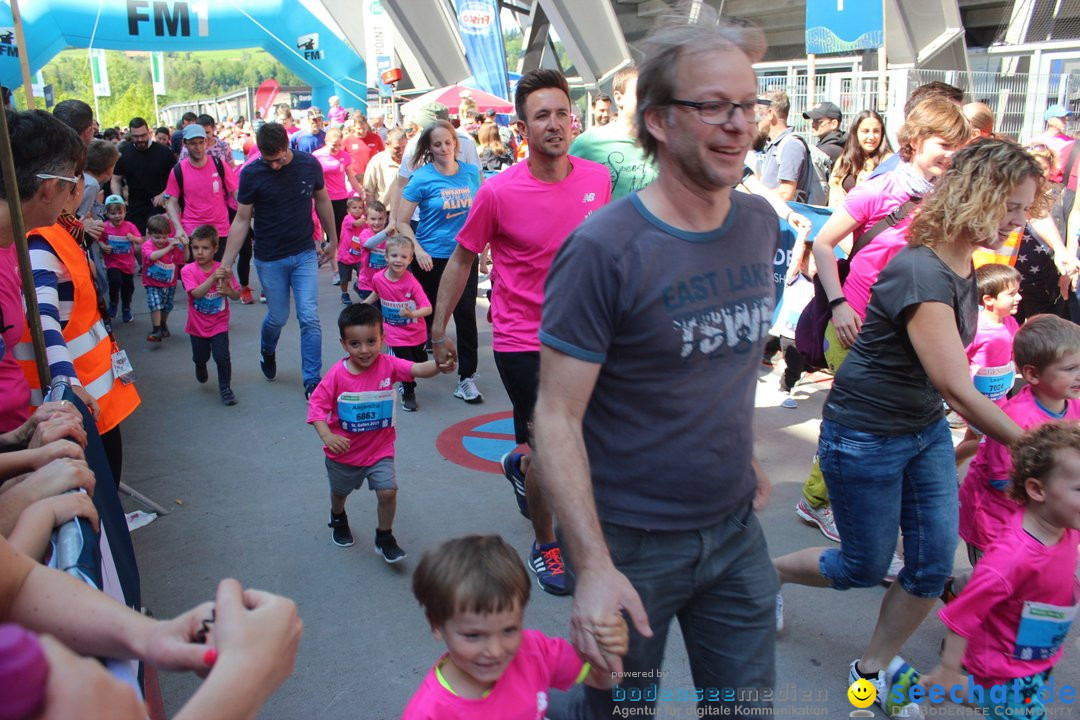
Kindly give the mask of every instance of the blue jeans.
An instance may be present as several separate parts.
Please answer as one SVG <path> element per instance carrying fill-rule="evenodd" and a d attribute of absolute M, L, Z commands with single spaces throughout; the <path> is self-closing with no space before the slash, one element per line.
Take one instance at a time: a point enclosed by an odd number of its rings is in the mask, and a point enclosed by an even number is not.
<path fill-rule="evenodd" d="M 903 535 L 905 565 L 897 578 L 903 589 L 919 598 L 939 597 L 951 572 L 958 539 L 958 500 L 955 458 L 949 425 L 944 418 L 910 435 L 882 436 L 855 430 L 829 420 L 822 420 L 818 453 L 841 540 L 841 548 L 824 550 L 820 560 L 821 573 L 837 590 L 878 585 L 887 572 L 896 542 L 898 529 Z"/>
<path fill-rule="evenodd" d="M 654 635 L 651 639 L 639 635 L 631 623 L 629 651 L 623 660 L 624 672 L 651 673 L 652 677 L 623 677 L 613 690 L 585 689 L 588 717 L 611 717 L 616 709 L 652 706 L 670 690 L 674 699 L 693 700 L 696 688 L 703 693 L 697 707 L 729 706 L 771 707 L 771 701 L 761 699 L 766 689 L 772 691 L 775 681 L 775 598 L 779 583 L 771 563 L 765 538 L 749 503 L 709 527 L 694 531 L 655 532 L 604 523 L 603 532 L 616 567 L 629 579 L 643 602 Z M 658 677 L 671 620 L 679 621 L 688 654 L 695 688 L 664 688 Z M 725 687 L 735 693 L 734 697 L 724 694 Z"/>
<path fill-rule="evenodd" d="M 312 250 L 272 261 L 255 260 L 255 265 L 267 302 L 267 313 L 262 324 L 261 335 L 261 350 L 269 355 L 275 353 L 281 330 L 288 320 L 290 291 L 295 295 L 296 312 L 300 327 L 301 367 L 304 386 L 320 381 L 321 370 L 321 329 L 317 306 L 317 287 L 318 265 L 316 251 Z"/>

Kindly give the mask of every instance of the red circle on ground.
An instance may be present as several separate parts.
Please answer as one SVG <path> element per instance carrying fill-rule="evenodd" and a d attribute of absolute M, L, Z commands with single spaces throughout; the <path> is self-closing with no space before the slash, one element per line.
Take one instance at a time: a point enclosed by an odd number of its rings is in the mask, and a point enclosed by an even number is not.
<path fill-rule="evenodd" d="M 492 440 L 507 443 L 507 448 L 515 440 L 512 433 L 491 432 L 476 429 L 494 422 L 512 420 L 513 414 L 511 410 L 472 417 L 457 423 L 443 430 L 436 439 L 436 448 L 443 457 L 456 464 L 473 470 L 502 475 L 502 469 L 499 462 L 482 457 L 469 450 L 465 444 L 466 438 L 481 440 Z M 516 445 L 518 451 L 528 452 L 527 446 Z"/>

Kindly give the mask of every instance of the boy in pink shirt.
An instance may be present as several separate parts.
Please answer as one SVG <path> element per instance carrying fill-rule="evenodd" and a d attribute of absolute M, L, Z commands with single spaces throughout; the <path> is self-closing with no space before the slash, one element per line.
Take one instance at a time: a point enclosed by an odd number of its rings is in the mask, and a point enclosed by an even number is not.
<path fill-rule="evenodd" d="M 372 280 L 373 276 L 387 267 L 385 248 L 385 239 L 394 233 L 395 229 L 388 225 L 388 212 L 384 204 L 377 200 L 369 201 L 367 212 L 367 226 L 361 236 L 364 252 L 355 288 L 362 299 L 366 298 L 373 289 Z"/>
<path fill-rule="evenodd" d="M 346 548 L 354 542 L 345 509 L 346 497 L 366 481 L 378 500 L 375 547 L 388 563 L 395 563 L 407 557 L 392 534 L 397 488 L 394 465 L 395 409 L 393 384 L 452 371 L 453 362 L 440 369 L 433 360 L 417 363 L 382 353 L 383 321 L 378 310 L 368 304 L 355 304 L 342 309 L 338 319 L 341 345 L 348 355 L 332 367 L 311 395 L 307 419 L 323 442 L 331 494 L 330 526 L 334 544 Z"/>
<path fill-rule="evenodd" d="M 362 273 L 362 264 L 364 252 L 363 239 L 366 224 L 362 197 L 349 197 L 346 202 L 347 215 L 343 220 L 338 234 L 339 242 L 337 256 L 342 305 L 348 305 L 352 302 L 349 292 L 349 284 L 355 271 L 358 281 Z"/>
<path fill-rule="evenodd" d="M 549 688 L 565 690 L 582 681 L 599 689 L 611 688 L 611 673 L 585 663 L 566 639 L 546 637 L 541 631 L 523 629 L 523 615 L 530 591 L 529 577 L 515 551 L 499 536 L 472 535 L 447 541 L 425 554 L 413 577 L 413 593 L 424 610 L 435 640 L 446 643 L 447 651 L 432 667 L 402 713 L 402 720 L 474 720 L 482 717 L 503 720 L 539 720 L 547 716 Z M 620 613 L 613 616 L 610 622 L 590 629 L 602 651 L 609 656 L 623 655 L 628 647 L 627 627 Z"/>
<path fill-rule="evenodd" d="M 365 304 L 380 303 L 386 336 L 386 342 L 394 356 L 420 363 L 427 359 L 425 345 L 427 338 L 427 325 L 419 320 L 432 313 L 432 307 L 419 282 L 407 268 L 413 259 L 413 247 L 410 240 L 399 236 L 386 239 L 386 250 L 387 268 L 372 277 L 373 291 L 363 300 Z M 416 383 L 407 379 L 400 387 L 402 408 L 412 413 L 418 409 L 415 393 Z"/>
<path fill-rule="evenodd" d="M 108 312 L 112 318 L 116 318 L 118 303 L 122 308 L 122 319 L 124 323 L 132 322 L 131 301 L 134 289 L 134 276 L 136 269 L 136 246 L 141 245 L 142 239 L 141 234 L 135 225 L 126 220 L 126 202 L 120 195 L 110 195 L 105 202 L 107 221 L 99 237 L 108 279 L 109 291 L 109 303 Z"/>
<path fill-rule="evenodd" d="M 170 336 L 167 324 L 168 315 L 173 309 L 175 292 L 180 268 L 184 263 L 186 251 L 179 238 L 170 238 L 171 230 L 171 223 L 165 215 L 159 214 L 150 217 L 147 221 L 147 232 L 148 240 L 143 243 L 141 248 L 143 268 L 142 279 L 151 316 L 153 329 L 146 339 L 150 342 L 161 342 L 163 338 Z"/>
<path fill-rule="evenodd" d="M 1004 405 L 1015 381 L 1015 366 L 1013 362 L 1013 339 L 1019 327 L 1013 316 L 1019 308 L 1021 297 L 1019 292 L 1020 274 L 1010 265 L 998 263 L 988 263 L 976 269 L 980 309 L 975 338 L 966 350 L 973 383 L 978 390 L 1000 406 Z M 969 426 L 962 442 L 956 447 L 956 462 L 959 467 L 977 451 L 979 435 Z"/>
<path fill-rule="evenodd" d="M 927 690 L 938 684 L 948 692 L 959 685 L 954 692 L 992 718 L 1045 717 L 1043 687 L 1064 650 L 1064 642 L 1080 601 L 1080 588 L 1075 577 L 1080 539 L 1080 427 L 1074 422 L 1051 422 L 1030 431 L 1016 444 L 1009 493 L 1017 505 L 960 595 L 938 613 L 948 630 L 939 666 L 919 681 Z"/>
<path fill-rule="evenodd" d="M 188 314 L 186 330 L 191 340 L 196 379 L 200 384 L 208 380 L 207 362 L 212 354 L 218 373 L 218 383 L 222 402 L 228 406 L 236 405 L 237 401 L 231 387 L 231 362 L 228 333 L 229 317 L 229 299 L 239 300 L 240 288 L 229 269 L 213 259 L 219 243 L 218 231 L 211 225 L 201 225 L 192 232 L 190 245 L 194 261 L 181 269 L 181 278 L 188 295 Z"/>
<path fill-rule="evenodd" d="M 1005 403 L 1002 410 L 1022 428 L 1029 429 L 1053 420 L 1080 420 L 1080 327 L 1057 316 L 1042 314 L 1029 319 L 1015 336 L 1013 346 L 1015 362 L 1028 385 Z M 988 438 L 983 438 L 959 491 L 960 510 L 959 533 L 968 545 L 969 559 L 974 563 L 997 538 L 1017 507 L 1008 493 L 1011 461 L 1008 448 Z"/>

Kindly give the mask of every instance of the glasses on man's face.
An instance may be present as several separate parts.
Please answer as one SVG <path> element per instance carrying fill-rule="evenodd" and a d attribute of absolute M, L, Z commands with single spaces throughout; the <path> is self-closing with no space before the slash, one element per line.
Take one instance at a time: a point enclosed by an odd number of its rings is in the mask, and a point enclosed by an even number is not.
<path fill-rule="evenodd" d="M 700 120 L 705 124 L 716 125 L 731 123 L 735 116 L 736 111 L 741 111 L 743 118 L 749 122 L 754 122 L 756 112 L 759 106 L 767 106 L 767 101 L 762 101 L 757 99 L 738 102 L 722 100 L 700 102 L 685 100 L 674 99 L 668 104 L 696 109 Z"/>
<path fill-rule="evenodd" d="M 80 177 L 78 176 L 62 176 L 44 173 L 40 173 L 35 176 L 39 179 L 45 180 L 54 179 L 71 183 L 74 185 L 78 184 Z"/>

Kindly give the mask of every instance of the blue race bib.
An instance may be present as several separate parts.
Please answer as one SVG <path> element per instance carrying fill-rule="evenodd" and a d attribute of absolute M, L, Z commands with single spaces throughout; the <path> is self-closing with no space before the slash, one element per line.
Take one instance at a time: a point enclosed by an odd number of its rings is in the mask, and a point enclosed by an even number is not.
<path fill-rule="evenodd" d="M 403 326 L 415 321 L 414 319 L 408 318 L 401 315 L 401 310 L 405 308 L 415 309 L 415 303 L 412 301 L 392 301 L 380 300 L 384 323 L 396 326 Z"/>
<path fill-rule="evenodd" d="M 114 253 L 123 254 L 131 253 L 132 243 L 124 236 L 114 236 L 110 235 L 108 238 L 108 243 Z"/>
<path fill-rule="evenodd" d="M 337 400 L 337 409 L 339 421 L 343 430 L 356 433 L 393 427 L 395 423 L 396 393 L 392 388 L 386 390 L 342 393 Z"/>
<path fill-rule="evenodd" d="M 368 266 L 373 270 L 379 270 L 387 267 L 387 263 L 385 255 L 385 251 L 380 249 L 381 250 L 371 250 L 368 261 Z"/>
<path fill-rule="evenodd" d="M 219 314 L 225 310 L 225 297 L 221 295 L 216 295 L 212 297 L 208 295 L 201 298 L 193 298 L 193 305 L 195 310 L 203 314 L 210 315 Z"/>
<path fill-rule="evenodd" d="M 1066 607 L 1028 601 L 1024 604 L 1012 658 L 1020 660 L 1047 660 L 1052 658 L 1059 652 L 1077 612 L 1078 606 Z"/>
<path fill-rule="evenodd" d="M 1004 366 L 979 368 L 973 376 L 973 383 L 976 389 L 991 400 L 995 401 L 1005 397 L 1012 388 L 1015 380 L 1015 365 L 1011 362 Z"/>
<path fill-rule="evenodd" d="M 144 269 L 147 278 L 157 282 L 168 283 L 173 282 L 175 271 L 175 267 L 172 263 L 167 264 L 163 264 L 157 262 Z"/>

